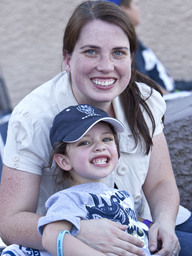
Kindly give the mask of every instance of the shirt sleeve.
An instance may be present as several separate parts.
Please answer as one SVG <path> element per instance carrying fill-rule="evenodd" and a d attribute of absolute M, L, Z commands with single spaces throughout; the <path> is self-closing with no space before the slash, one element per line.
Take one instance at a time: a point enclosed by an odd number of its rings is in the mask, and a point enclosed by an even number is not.
<path fill-rule="evenodd" d="M 42 130 L 41 118 L 40 116 L 36 118 L 30 117 L 29 113 L 24 113 L 20 112 L 16 109 L 12 114 L 9 122 L 8 129 L 7 139 L 6 144 L 4 150 L 4 155 L 3 162 L 9 167 L 41 175 L 42 168 L 48 165 L 48 161 L 50 152 L 49 137 L 48 139 L 49 131 L 49 127 L 44 125 Z"/>
<path fill-rule="evenodd" d="M 41 236 L 44 228 L 47 224 L 58 221 L 65 220 L 69 222 L 73 225 L 71 232 L 73 236 L 77 235 L 80 229 L 80 221 L 81 219 L 85 219 L 85 212 L 81 206 L 77 203 L 75 198 L 73 194 L 73 196 L 71 196 L 63 191 L 60 192 L 52 196 L 47 200 L 46 205 L 47 211 L 46 215 L 40 218 L 38 224 L 38 231 Z"/>
<path fill-rule="evenodd" d="M 165 101 L 159 92 L 143 83 L 137 83 L 140 90 L 143 98 L 146 102 L 150 109 L 153 115 L 155 122 L 155 130 L 153 135 L 155 135 L 160 134 L 163 130 L 164 127 L 163 122 L 163 117 L 165 113 L 166 109 L 166 105 Z M 143 109 L 143 114 L 146 121 L 150 130 L 151 130 L 152 133 L 152 124 L 150 119 L 147 113 Z"/>

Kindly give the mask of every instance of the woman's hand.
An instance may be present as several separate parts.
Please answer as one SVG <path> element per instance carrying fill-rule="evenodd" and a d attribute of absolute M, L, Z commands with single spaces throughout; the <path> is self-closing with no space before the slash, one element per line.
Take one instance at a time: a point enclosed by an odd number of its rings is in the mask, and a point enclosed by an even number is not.
<path fill-rule="evenodd" d="M 109 256 L 116 256 L 123 255 L 128 256 L 145 255 L 142 249 L 141 249 L 144 245 L 142 241 L 130 235 L 124 231 L 129 227 L 126 225 L 122 225 L 119 223 L 111 221 L 107 219 L 97 219 L 93 220 L 82 220 L 81 225 L 80 232 L 77 237 L 82 241 L 90 246 L 95 249 L 104 253 Z"/>
<path fill-rule="evenodd" d="M 151 227 L 149 231 L 149 250 L 152 252 L 156 252 L 154 253 L 158 255 L 169 256 L 175 256 L 179 255 L 180 247 L 180 245 L 174 229 L 173 225 L 165 224 L 161 223 L 154 223 Z"/>

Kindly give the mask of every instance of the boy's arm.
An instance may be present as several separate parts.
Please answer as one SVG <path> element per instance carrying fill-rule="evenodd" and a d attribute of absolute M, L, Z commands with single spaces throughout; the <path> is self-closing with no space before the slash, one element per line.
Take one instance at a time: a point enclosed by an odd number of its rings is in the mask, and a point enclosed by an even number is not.
<path fill-rule="evenodd" d="M 54 222 L 46 225 L 43 231 L 42 240 L 43 247 L 52 254 L 56 256 L 57 256 L 57 238 L 61 230 L 66 230 L 70 231 L 72 227 L 72 224 L 66 221 L 57 221 L 59 222 Z M 84 243 L 75 237 L 71 235 L 66 233 L 64 236 L 63 243 L 63 255 L 68 256 L 97 256 L 104 256 L 105 254 L 94 249 Z"/>

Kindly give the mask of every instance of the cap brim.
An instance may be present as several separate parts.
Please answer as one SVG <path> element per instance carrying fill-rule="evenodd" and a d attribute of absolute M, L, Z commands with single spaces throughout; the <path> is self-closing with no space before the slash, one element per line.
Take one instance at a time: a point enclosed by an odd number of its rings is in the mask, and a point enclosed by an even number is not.
<path fill-rule="evenodd" d="M 94 125 L 101 121 L 106 122 L 112 125 L 113 126 L 116 133 L 120 133 L 124 131 L 124 127 L 122 123 L 116 119 L 109 117 L 105 117 L 103 118 L 97 119 L 94 123 L 93 120 L 89 120 L 85 123 L 83 123 L 83 125 L 78 127 L 72 131 L 62 140 L 63 142 L 72 143 L 77 141 L 83 137 Z"/>

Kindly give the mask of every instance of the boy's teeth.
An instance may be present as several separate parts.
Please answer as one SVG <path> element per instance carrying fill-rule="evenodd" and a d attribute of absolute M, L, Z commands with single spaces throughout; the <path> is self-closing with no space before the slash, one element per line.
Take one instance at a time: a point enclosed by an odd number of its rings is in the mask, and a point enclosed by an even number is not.
<path fill-rule="evenodd" d="M 107 158 L 100 158 L 98 159 L 94 159 L 93 162 L 95 164 L 100 164 L 107 163 Z"/>

